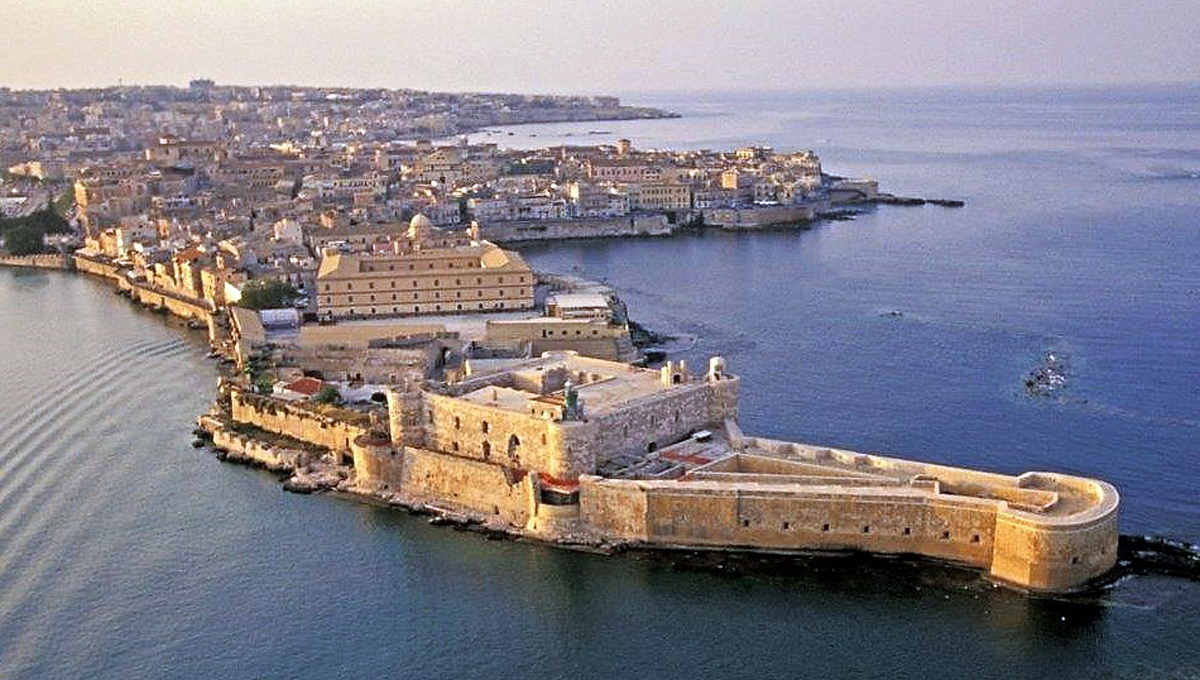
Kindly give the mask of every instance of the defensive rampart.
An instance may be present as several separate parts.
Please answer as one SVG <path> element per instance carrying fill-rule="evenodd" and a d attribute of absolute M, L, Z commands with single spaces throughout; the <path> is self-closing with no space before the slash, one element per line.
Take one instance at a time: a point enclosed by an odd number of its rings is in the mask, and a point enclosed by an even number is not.
<path fill-rule="evenodd" d="M 227 388 L 229 392 L 231 417 L 235 422 L 252 425 L 260 429 L 325 448 L 335 452 L 348 452 L 352 441 L 367 432 L 369 426 L 366 415 L 344 413 L 336 417 L 318 412 L 312 407 L 295 405 L 281 399 L 244 392 L 240 387 L 230 384 Z"/>
<path fill-rule="evenodd" d="M 746 445 L 774 455 L 789 454 L 796 460 L 827 461 L 852 468 L 862 475 L 840 472 L 824 478 L 808 469 L 796 469 L 794 476 L 756 464 L 749 475 L 718 471 L 677 480 L 619 480 L 588 476 L 581 478 L 581 514 L 584 524 L 606 538 L 642 541 L 652 545 L 784 550 L 858 550 L 881 553 L 914 553 L 980 568 L 996 578 L 1031 590 L 1060 591 L 1073 589 L 1110 570 L 1116 559 L 1118 493 L 1104 482 L 1033 472 L 1015 477 L 749 438 Z"/>
<path fill-rule="evenodd" d="M 522 220 L 491 222 L 481 225 L 482 236 L 492 242 L 509 243 L 528 241 L 643 236 L 664 236 L 672 234 L 675 228 L 664 215 L 637 215 L 633 216 L 606 218 L 589 218 L 546 220 Z"/>
<path fill-rule="evenodd" d="M 793 224 L 811 221 L 815 215 L 813 208 L 808 206 L 758 206 L 743 208 L 719 208 L 707 209 L 703 211 L 704 224 L 732 230 L 754 229 L 778 225 Z"/>
<path fill-rule="evenodd" d="M 72 269 L 72 259 L 69 255 L 65 255 L 57 254 L 39 254 L 19 256 L 12 255 L 0 256 L 0 266 L 44 269 L 67 270 Z"/>

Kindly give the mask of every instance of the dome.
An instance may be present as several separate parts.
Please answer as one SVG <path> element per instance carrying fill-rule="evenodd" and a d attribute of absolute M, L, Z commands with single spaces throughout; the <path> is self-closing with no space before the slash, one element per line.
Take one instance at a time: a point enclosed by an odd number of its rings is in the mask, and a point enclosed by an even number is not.
<path fill-rule="evenodd" d="M 429 239 L 434 229 L 432 222 L 425 215 L 417 213 L 410 221 L 406 236 L 418 247 L 424 242 Z"/>
<path fill-rule="evenodd" d="M 425 231 L 433 228 L 434 226 L 427 216 L 418 212 L 409 222 L 409 229 L 413 231 Z"/>

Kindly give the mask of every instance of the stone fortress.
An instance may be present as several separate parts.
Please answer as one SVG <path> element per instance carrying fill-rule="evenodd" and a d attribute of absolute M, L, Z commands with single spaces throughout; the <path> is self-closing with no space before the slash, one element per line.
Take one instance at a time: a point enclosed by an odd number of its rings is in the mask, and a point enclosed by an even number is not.
<path fill-rule="evenodd" d="M 1106 482 L 1045 472 L 1008 476 L 742 435 L 737 423 L 739 379 L 715 356 L 703 375 L 693 374 L 685 362 L 670 362 L 656 370 L 564 352 L 548 352 L 537 358 L 470 360 L 456 382 L 408 381 L 387 392 L 387 415 L 344 422 L 226 384 L 232 404 L 231 421 L 321 445 L 348 467 L 341 489 L 405 505 L 431 507 L 516 534 L 577 546 L 672 548 L 781 552 L 854 550 L 894 554 L 917 554 L 978 569 L 1000 582 L 1035 591 L 1058 592 L 1076 589 L 1108 571 L 1117 559 L 1118 493 Z M 213 419 L 207 429 L 220 431 L 225 426 Z"/>

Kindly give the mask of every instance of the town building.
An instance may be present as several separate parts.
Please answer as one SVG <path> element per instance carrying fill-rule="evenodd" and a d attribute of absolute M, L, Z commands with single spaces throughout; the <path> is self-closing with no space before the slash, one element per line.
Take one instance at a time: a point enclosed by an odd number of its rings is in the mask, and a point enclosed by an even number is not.
<path fill-rule="evenodd" d="M 423 214 L 412 218 L 406 236 L 392 242 L 392 251 L 380 254 L 352 254 L 326 248 L 316 279 L 318 313 L 325 318 L 359 318 L 403 315 L 528 310 L 534 307 L 534 273 L 518 253 L 501 249 L 490 242 L 477 240 L 437 228 Z"/>

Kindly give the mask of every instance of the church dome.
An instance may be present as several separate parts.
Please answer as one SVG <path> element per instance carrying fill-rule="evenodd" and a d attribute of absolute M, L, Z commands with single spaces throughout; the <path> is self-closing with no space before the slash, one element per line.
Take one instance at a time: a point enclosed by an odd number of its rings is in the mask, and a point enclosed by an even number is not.
<path fill-rule="evenodd" d="M 409 225 L 409 229 L 413 231 L 426 231 L 435 228 L 433 224 L 425 214 L 418 213 L 411 218 Z"/>
<path fill-rule="evenodd" d="M 430 238 L 435 227 L 426 215 L 417 213 L 410 221 L 406 236 L 418 246 Z"/>

